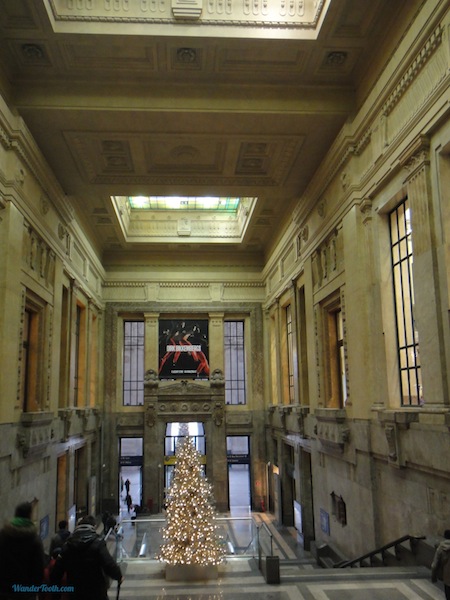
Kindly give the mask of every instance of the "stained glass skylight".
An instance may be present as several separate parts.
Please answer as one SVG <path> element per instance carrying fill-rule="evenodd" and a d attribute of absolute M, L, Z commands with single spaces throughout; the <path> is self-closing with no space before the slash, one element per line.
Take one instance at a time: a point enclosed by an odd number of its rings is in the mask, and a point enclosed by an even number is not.
<path fill-rule="evenodd" d="M 240 198 L 230 197 L 210 197 L 150 196 L 129 196 L 128 201 L 131 209 L 148 210 L 175 210 L 198 211 L 215 211 L 232 213 L 236 213 L 239 206 Z"/>

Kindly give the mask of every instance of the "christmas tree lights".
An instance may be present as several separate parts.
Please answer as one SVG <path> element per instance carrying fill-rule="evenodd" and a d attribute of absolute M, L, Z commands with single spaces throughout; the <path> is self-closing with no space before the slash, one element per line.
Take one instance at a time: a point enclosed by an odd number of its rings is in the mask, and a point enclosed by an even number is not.
<path fill-rule="evenodd" d="M 171 565 L 219 565 L 223 560 L 225 551 L 224 546 L 220 541 L 215 523 L 215 510 L 213 504 L 212 488 L 203 473 L 200 461 L 200 455 L 190 437 L 184 437 L 178 444 L 176 450 L 176 465 L 173 479 L 166 498 L 166 524 L 162 531 L 163 543 L 157 558 Z"/>

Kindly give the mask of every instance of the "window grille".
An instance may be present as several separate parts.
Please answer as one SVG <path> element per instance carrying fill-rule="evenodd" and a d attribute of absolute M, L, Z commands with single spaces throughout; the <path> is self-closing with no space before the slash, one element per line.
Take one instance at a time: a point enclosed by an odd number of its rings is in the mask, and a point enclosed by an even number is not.
<path fill-rule="evenodd" d="M 415 406 L 423 404 L 419 341 L 414 316 L 414 292 L 412 268 L 413 258 L 412 232 L 409 203 L 407 198 L 390 213 L 390 226 L 392 263 L 395 309 L 396 317 L 398 351 L 400 374 L 401 402 L 402 406 Z"/>
<path fill-rule="evenodd" d="M 226 321 L 224 324 L 224 344 L 225 366 L 225 394 L 226 404 L 246 404 L 246 378 L 245 359 L 244 336 L 244 321 Z"/>
<path fill-rule="evenodd" d="M 294 360 L 293 341 L 292 318 L 292 314 L 291 305 L 287 305 L 285 310 L 286 314 L 286 331 L 287 339 L 288 361 L 288 381 L 289 399 L 289 403 L 292 404 L 295 402 L 294 381 Z"/>
<path fill-rule="evenodd" d="M 142 406 L 144 402 L 144 322 L 140 321 L 124 321 L 124 341 L 123 364 L 123 404 L 126 406 Z"/>

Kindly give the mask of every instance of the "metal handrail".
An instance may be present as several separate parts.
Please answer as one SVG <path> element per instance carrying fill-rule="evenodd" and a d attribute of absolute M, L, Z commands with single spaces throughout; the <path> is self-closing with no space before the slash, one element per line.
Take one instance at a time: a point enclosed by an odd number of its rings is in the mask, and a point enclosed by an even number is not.
<path fill-rule="evenodd" d="M 262 548 L 262 546 L 260 542 L 260 530 L 263 529 L 267 530 L 268 536 L 269 534 L 270 544 L 270 556 L 273 556 L 273 535 L 268 527 L 265 523 L 262 523 L 261 526 L 256 526 L 257 534 L 257 539 L 258 549 Z"/>
<path fill-rule="evenodd" d="M 394 541 L 384 545 L 359 557 L 354 559 L 341 561 L 333 565 L 333 568 L 344 568 L 353 566 L 354 564 L 361 563 L 366 559 L 371 559 L 377 554 L 384 554 L 387 550 L 400 544 L 406 541 L 414 542 L 415 541 L 426 538 L 426 536 L 418 536 L 406 535 L 400 538 L 399 538 Z"/>
<path fill-rule="evenodd" d="M 249 525 L 250 541 L 243 552 L 246 556 L 251 547 L 256 545 L 256 540 L 258 533 L 258 529 L 254 517 L 250 515 L 248 516 L 239 516 L 233 517 L 217 516 L 215 520 L 217 525 L 241 521 L 248 521 Z M 116 544 L 115 555 L 121 558 L 126 557 L 127 559 L 134 558 L 145 558 L 149 557 L 149 547 L 150 539 L 146 532 L 135 550 L 138 553 L 133 557 L 126 552 L 123 544 L 124 540 L 120 537 L 116 536 Z M 139 519 L 125 518 L 120 521 L 120 526 L 129 525 L 136 527 L 148 524 L 153 526 L 160 527 L 166 522 L 166 518 L 162 517 L 140 517 Z M 238 557 L 242 555 L 242 548 L 238 551 L 232 544 L 231 540 L 224 536 L 223 542 L 227 551 L 226 556 Z M 114 539 L 112 532 L 108 532 L 108 542 L 112 543 Z M 265 526 L 270 536 L 270 542 L 271 552 L 273 552 L 272 537 L 268 528 Z M 255 557 L 256 551 L 256 546 L 251 554 Z M 245 540 L 246 545 L 248 540 Z"/>

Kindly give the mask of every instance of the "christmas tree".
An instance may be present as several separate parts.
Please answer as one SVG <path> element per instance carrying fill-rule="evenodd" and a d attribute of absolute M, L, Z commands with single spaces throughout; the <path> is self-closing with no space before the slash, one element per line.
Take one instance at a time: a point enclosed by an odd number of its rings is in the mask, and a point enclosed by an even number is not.
<path fill-rule="evenodd" d="M 184 437 L 178 444 L 176 450 L 176 464 L 173 480 L 168 492 L 166 500 L 166 509 L 167 513 L 166 524 L 162 531 L 164 542 L 160 549 L 158 559 L 170 565 L 218 565 L 224 559 L 224 546 L 220 543 L 215 522 L 215 510 L 213 504 L 212 489 L 202 471 L 199 453 L 196 449 L 192 440 L 188 437 Z"/>

